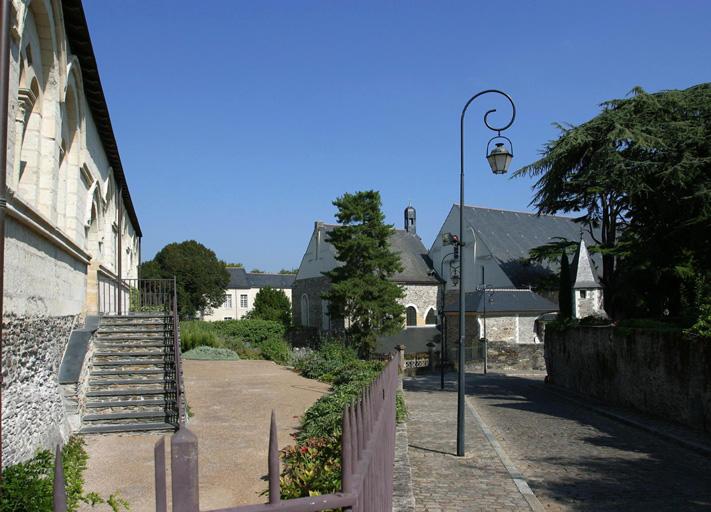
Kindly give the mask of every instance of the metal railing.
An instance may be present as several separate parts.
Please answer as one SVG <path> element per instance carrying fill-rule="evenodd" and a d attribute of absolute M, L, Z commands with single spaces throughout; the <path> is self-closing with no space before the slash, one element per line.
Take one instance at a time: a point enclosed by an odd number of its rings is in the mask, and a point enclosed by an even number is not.
<path fill-rule="evenodd" d="M 173 304 L 173 297 L 175 293 L 175 279 L 122 279 L 119 287 L 116 280 L 100 280 L 98 293 L 99 307 L 99 313 L 109 315 L 117 314 L 160 313 L 171 311 Z"/>

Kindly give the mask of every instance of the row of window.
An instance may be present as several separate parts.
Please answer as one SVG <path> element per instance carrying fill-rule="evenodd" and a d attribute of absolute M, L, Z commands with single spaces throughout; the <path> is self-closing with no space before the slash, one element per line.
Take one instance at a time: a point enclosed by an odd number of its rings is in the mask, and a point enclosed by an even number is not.
<path fill-rule="evenodd" d="M 309 299 L 307 295 L 303 294 L 300 301 L 301 309 L 301 322 L 303 326 L 309 326 Z M 322 330 L 330 330 L 330 317 L 328 301 L 322 299 L 321 310 L 322 314 L 321 323 Z M 406 326 L 417 326 L 417 309 L 413 306 L 408 306 L 406 309 Z M 437 321 L 437 316 L 434 308 L 430 308 L 425 318 L 425 325 L 436 325 Z"/>
<path fill-rule="evenodd" d="M 240 308 L 244 309 L 248 309 L 248 294 L 240 294 Z M 232 308 L 232 294 L 226 294 L 224 301 L 223 308 Z"/>

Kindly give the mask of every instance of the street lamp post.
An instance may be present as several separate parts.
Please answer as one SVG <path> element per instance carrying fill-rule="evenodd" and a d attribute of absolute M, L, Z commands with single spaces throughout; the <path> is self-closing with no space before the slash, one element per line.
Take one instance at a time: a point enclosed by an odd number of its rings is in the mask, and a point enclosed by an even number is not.
<path fill-rule="evenodd" d="M 507 138 L 502 136 L 501 132 L 509 128 L 514 123 L 516 112 L 514 102 L 508 94 L 496 89 L 489 89 L 480 92 L 471 97 L 466 103 L 462 111 L 460 119 L 460 192 L 459 215 L 459 237 L 456 243 L 460 246 L 464 246 L 463 240 L 464 234 L 464 123 L 466 111 L 471 103 L 480 96 L 490 93 L 499 94 L 508 100 L 512 108 L 512 115 L 510 120 L 504 127 L 496 127 L 489 124 L 488 117 L 496 109 L 488 110 L 484 116 L 484 125 L 498 134 L 488 141 L 486 157 L 494 174 L 503 174 L 507 172 L 513 155 L 512 142 Z M 464 423 L 465 401 L 465 353 L 464 349 L 465 341 L 465 307 L 464 252 L 463 249 L 460 253 L 459 323 L 459 341 L 458 396 L 457 423 L 457 456 L 465 456 Z M 511 150 L 507 149 L 503 142 L 497 143 L 489 153 L 489 145 L 496 139 L 508 141 Z"/>

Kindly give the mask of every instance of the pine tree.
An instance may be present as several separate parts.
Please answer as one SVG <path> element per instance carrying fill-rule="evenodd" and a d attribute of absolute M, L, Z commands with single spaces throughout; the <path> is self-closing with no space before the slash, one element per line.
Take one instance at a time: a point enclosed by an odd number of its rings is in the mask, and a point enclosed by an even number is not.
<path fill-rule="evenodd" d="M 379 192 L 371 190 L 345 194 L 332 202 L 338 209 L 336 218 L 340 224 L 329 233 L 329 241 L 337 251 L 337 260 L 343 264 L 324 274 L 331 279 L 331 287 L 323 296 L 330 304 L 330 312 L 333 316 L 348 319 L 347 335 L 362 356 L 368 355 L 374 347 L 377 336 L 394 334 L 403 328 L 404 307 L 397 301 L 405 296 L 401 287 L 388 279 L 401 269 L 399 254 L 390 251 L 389 238 L 394 232 L 393 226 L 384 223 Z"/>
<path fill-rule="evenodd" d="M 566 252 L 563 252 L 561 259 L 560 268 L 559 302 L 559 316 L 563 319 L 570 319 L 572 316 L 573 307 L 572 282 L 569 260 Z"/>

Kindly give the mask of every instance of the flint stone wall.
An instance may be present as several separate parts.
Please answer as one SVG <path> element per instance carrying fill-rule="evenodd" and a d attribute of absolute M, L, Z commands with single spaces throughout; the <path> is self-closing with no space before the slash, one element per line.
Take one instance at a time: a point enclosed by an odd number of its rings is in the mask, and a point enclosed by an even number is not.
<path fill-rule="evenodd" d="M 2 354 L 3 360 L 2 433 L 3 467 L 20 462 L 32 457 L 39 448 L 51 449 L 68 438 L 70 431 L 65 412 L 58 377 L 58 370 L 69 336 L 78 316 L 72 315 L 53 317 L 43 316 L 21 317 L 7 314 L 3 319 L 3 343 Z"/>
<path fill-rule="evenodd" d="M 617 332 L 611 327 L 580 327 L 562 332 L 546 331 L 545 356 L 548 375 L 552 383 L 607 402 L 631 407 L 684 424 L 711 434 L 711 340 L 685 337 L 679 333 L 636 330 L 628 334 Z"/>

